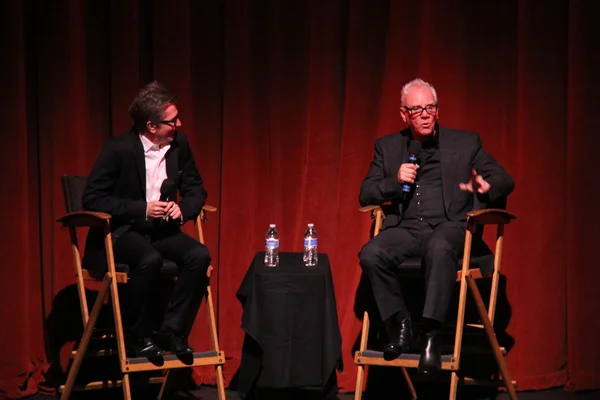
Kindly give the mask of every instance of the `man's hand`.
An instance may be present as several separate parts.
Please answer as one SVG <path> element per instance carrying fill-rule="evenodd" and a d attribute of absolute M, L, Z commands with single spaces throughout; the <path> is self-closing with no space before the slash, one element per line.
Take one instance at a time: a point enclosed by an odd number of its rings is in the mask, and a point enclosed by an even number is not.
<path fill-rule="evenodd" d="M 412 184 L 416 178 L 417 172 L 419 165 L 411 163 L 405 163 L 401 165 L 401 166 L 398 172 L 397 177 L 399 183 L 408 183 Z"/>
<path fill-rule="evenodd" d="M 176 220 L 182 218 L 182 214 L 180 209 L 177 203 L 173 202 L 168 202 L 166 207 L 165 210 L 165 214 L 171 218 L 172 220 Z"/>
<path fill-rule="evenodd" d="M 147 203 L 147 207 L 146 216 L 150 218 L 161 218 L 165 216 L 166 216 L 166 208 L 168 204 L 167 202 L 159 201 L 152 201 Z"/>
<path fill-rule="evenodd" d="M 459 186 L 461 190 L 473 193 L 475 191 L 478 193 L 483 194 L 487 193 L 490 189 L 490 185 L 482 176 L 477 174 L 477 173 L 473 168 L 471 177 L 468 183 L 460 183 Z"/>

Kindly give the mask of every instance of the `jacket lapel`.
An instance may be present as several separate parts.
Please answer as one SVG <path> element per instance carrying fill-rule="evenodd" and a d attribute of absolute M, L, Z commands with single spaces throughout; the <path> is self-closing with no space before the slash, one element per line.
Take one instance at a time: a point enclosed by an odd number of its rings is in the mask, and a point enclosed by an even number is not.
<path fill-rule="evenodd" d="M 445 128 L 441 127 L 439 129 L 439 147 L 441 164 L 443 197 L 446 213 L 449 210 L 454 190 L 455 190 L 456 182 L 455 176 L 457 163 L 457 157 L 458 153 L 453 139 L 450 132 L 448 132 Z"/>
<path fill-rule="evenodd" d="M 407 141 L 408 133 L 405 129 L 405 131 L 401 131 L 398 135 L 398 140 L 393 141 L 391 145 L 389 150 L 393 156 L 389 165 L 390 170 L 389 172 L 391 176 L 397 175 L 399 169 L 402 163 L 406 162 L 407 156 Z"/>
<path fill-rule="evenodd" d="M 134 132 L 131 132 L 133 143 L 135 163 L 137 171 L 140 186 L 142 189 L 145 200 L 146 197 L 146 183 L 145 160 L 144 151 L 143 146 L 138 134 Z"/>

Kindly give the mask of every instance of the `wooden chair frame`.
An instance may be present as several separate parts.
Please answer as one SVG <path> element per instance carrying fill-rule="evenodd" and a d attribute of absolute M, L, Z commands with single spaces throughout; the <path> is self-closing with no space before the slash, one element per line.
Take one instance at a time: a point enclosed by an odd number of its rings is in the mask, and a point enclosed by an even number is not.
<path fill-rule="evenodd" d="M 452 356 L 442 356 L 442 370 L 451 371 L 450 390 L 450 400 L 456 400 L 458 384 L 486 385 L 505 386 L 509 395 L 512 400 L 518 400 L 515 388 L 516 382 L 512 381 L 503 357 L 507 350 L 499 346 L 493 327 L 498 290 L 502 254 L 504 231 L 504 226 L 517 217 L 513 214 L 501 209 L 483 209 L 471 211 L 467 215 L 467 227 L 465 239 L 462 269 L 457 272 L 457 282 L 460 282 L 460 290 L 454 348 Z M 458 376 L 461 355 L 467 292 L 467 287 L 472 295 L 482 324 L 467 324 L 471 327 L 483 329 L 490 345 L 500 372 L 503 379 L 489 381 L 464 378 Z M 355 354 L 354 361 L 358 368 L 355 395 L 355 400 L 361 400 L 364 381 L 364 368 L 369 365 L 400 367 L 410 390 L 413 400 L 417 399 L 417 393 L 406 368 L 417 368 L 420 356 L 416 354 L 403 354 L 395 360 L 388 361 L 384 360 L 381 352 L 372 351 L 367 349 L 367 345 L 370 323 L 368 312 L 364 311 L 360 345 L 359 349 Z M 489 276 L 484 276 L 480 269 L 470 269 L 471 249 L 475 225 L 496 225 L 497 229 L 493 271 L 491 275 L 491 289 L 489 305 L 487 311 L 477 286 L 475 280 Z M 380 206 L 368 206 L 360 208 L 360 212 L 370 212 L 375 224 L 374 229 L 374 236 L 378 234 L 385 218 L 384 212 Z"/>
<path fill-rule="evenodd" d="M 76 350 L 72 352 L 73 361 L 65 384 L 58 389 L 62 391 L 61 400 L 67 400 L 73 390 L 88 390 L 122 386 L 124 400 L 131 400 L 130 373 L 157 370 L 165 370 L 164 376 L 149 379 L 150 383 L 162 383 L 158 398 L 163 398 L 170 369 L 209 365 L 215 366 L 218 399 L 225 400 L 223 369 L 225 362 L 225 354 L 219 347 L 214 309 L 210 285 L 208 284 L 205 292 L 212 345 L 212 350 L 194 353 L 189 362 L 185 362 L 175 355 L 164 355 L 160 363 L 152 362 L 146 358 L 128 358 L 126 353 L 118 289 L 118 284 L 126 284 L 129 278 L 126 272 L 117 272 L 114 259 L 110 223 L 111 216 L 105 213 L 97 212 L 78 211 L 69 213 L 58 219 L 63 228 L 67 228 L 69 231 L 78 292 L 84 329 L 83 335 Z M 112 305 L 120 369 L 123 374 L 122 380 L 91 382 L 81 387 L 75 387 L 75 382 L 85 355 L 108 355 L 106 351 L 86 352 L 96 326 L 103 303 L 110 294 Z M 90 314 L 85 293 L 85 280 L 94 280 L 82 266 L 76 231 L 77 227 L 102 227 L 105 233 L 104 238 L 108 271 L 105 275 Z M 204 244 L 202 224 L 206 219 L 206 212 L 216 212 L 216 207 L 205 205 L 196 220 L 195 226 L 199 241 Z M 210 265 L 206 274 L 210 277 L 213 269 Z"/>

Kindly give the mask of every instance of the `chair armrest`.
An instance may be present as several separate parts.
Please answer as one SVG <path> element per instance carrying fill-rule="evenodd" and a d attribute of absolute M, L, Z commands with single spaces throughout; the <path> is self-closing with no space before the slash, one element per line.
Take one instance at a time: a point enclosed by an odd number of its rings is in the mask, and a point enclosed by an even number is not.
<path fill-rule="evenodd" d="M 380 216 L 382 221 L 383 220 L 387 218 L 384 211 L 383 210 L 382 206 L 390 205 L 392 203 L 390 202 L 386 202 L 381 205 L 370 205 L 358 208 L 360 212 L 370 212 L 371 214 L 371 219 L 377 219 L 379 215 Z"/>
<path fill-rule="evenodd" d="M 359 208 L 360 213 L 361 212 L 370 212 L 374 213 L 380 210 L 383 211 L 382 206 L 388 206 L 392 205 L 392 201 L 386 201 L 379 205 L 369 205 Z M 384 212 L 384 216 L 385 218 L 385 214 Z"/>
<path fill-rule="evenodd" d="M 213 206 L 209 205 L 204 205 L 202 208 L 203 211 L 209 212 L 213 212 L 217 211 L 217 208 Z"/>
<path fill-rule="evenodd" d="M 516 219 L 516 215 L 513 214 L 505 210 L 499 209 L 482 209 L 478 210 L 473 210 L 467 213 L 467 219 L 468 223 L 485 225 L 494 224 L 492 225 L 507 224 L 511 222 L 509 221 Z"/>
<path fill-rule="evenodd" d="M 360 206 L 359 211 L 362 212 L 367 212 L 376 211 L 381 208 L 379 207 L 381 206 L 373 205 L 367 205 L 369 206 L 361 207 Z"/>
<path fill-rule="evenodd" d="M 381 220 L 382 222 L 386 217 L 385 213 L 383 211 L 382 207 L 377 205 L 369 205 L 364 207 L 359 208 L 360 213 L 361 212 L 370 212 L 371 216 L 370 214 L 371 219 L 376 220 L 380 220 L 377 224 L 381 224 Z"/>
<path fill-rule="evenodd" d="M 57 219 L 57 223 L 58 222 L 62 223 L 63 227 L 99 227 L 97 226 L 103 227 L 107 225 L 111 219 L 111 215 L 106 213 L 99 212 L 81 211 L 69 213 Z"/>
<path fill-rule="evenodd" d="M 216 212 L 217 208 L 213 206 L 209 205 L 204 205 L 202 208 L 201 212 L 198 216 L 196 220 L 196 224 L 200 223 L 201 222 L 206 222 L 208 219 L 206 213 L 207 212 Z"/>

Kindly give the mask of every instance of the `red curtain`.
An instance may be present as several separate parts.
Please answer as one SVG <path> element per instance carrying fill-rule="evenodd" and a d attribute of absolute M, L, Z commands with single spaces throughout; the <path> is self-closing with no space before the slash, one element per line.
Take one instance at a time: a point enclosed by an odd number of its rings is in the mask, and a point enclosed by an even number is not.
<path fill-rule="evenodd" d="M 512 313 L 508 333 L 516 339 L 507 361 L 522 390 L 560 386 L 575 390 L 600 388 L 600 301 L 595 291 L 600 278 L 593 250 L 599 238 L 593 222 L 595 205 L 600 202 L 600 187 L 593 158 L 600 144 L 600 124 L 594 114 L 600 106 L 599 49 L 595 24 L 600 16 L 599 3 L 592 0 L 553 1 L 538 5 L 524 1 L 481 2 L 474 0 L 383 1 L 351 0 L 293 2 L 234 0 L 217 2 L 128 0 L 104 2 L 58 1 L 14 1 L 4 5 L 1 35 L 3 105 L 0 110 L 3 132 L 1 215 L 3 223 L 0 334 L 0 396 L 14 398 L 34 393 L 51 372 L 62 370 L 75 337 L 56 337 L 56 325 L 80 325 L 67 233 L 54 221 L 64 212 L 60 180 L 62 174 L 87 174 L 104 140 L 129 129 L 127 106 L 140 85 L 152 79 L 161 80 L 182 97 L 180 114 L 208 190 L 208 202 L 220 210 L 210 217 L 204 233 L 218 272 L 213 279 L 221 344 L 227 354 L 226 377 L 229 381 L 239 364 L 242 343 L 241 308 L 234 295 L 255 252 L 261 250 L 268 223 L 278 223 L 283 251 L 300 251 L 305 223 L 314 222 L 319 233 L 320 249 L 331 257 L 343 344 L 345 371 L 338 377 L 342 390 L 352 391 L 356 378 L 350 350 L 361 326 L 351 311 L 360 274 L 357 252 L 368 239 L 369 217 L 358 214 L 358 189 L 371 159 L 374 139 L 402 128 L 398 112 L 400 89 L 410 78 L 421 77 L 437 86 L 443 125 L 480 132 L 486 148 L 509 170 L 517 185 L 508 207 L 520 218 L 507 228 L 503 269 Z M 203 308 L 190 340 L 197 347 L 208 345 Z M 194 371 L 197 382 L 212 383 L 210 369 Z"/>

